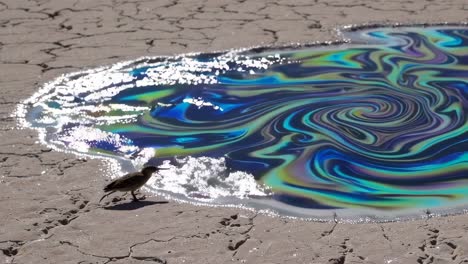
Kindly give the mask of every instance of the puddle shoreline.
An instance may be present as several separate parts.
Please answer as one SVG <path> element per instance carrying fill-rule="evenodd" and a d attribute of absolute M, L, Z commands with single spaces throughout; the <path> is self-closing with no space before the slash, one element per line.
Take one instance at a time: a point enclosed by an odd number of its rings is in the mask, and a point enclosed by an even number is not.
<path fill-rule="evenodd" d="M 45 85 L 42 89 L 22 104 L 18 106 L 18 110 L 16 114 L 20 119 L 20 125 L 24 127 L 29 127 L 39 131 L 41 142 L 57 150 L 64 150 L 59 145 L 67 146 L 67 152 L 71 152 L 90 155 L 94 157 L 96 156 L 85 152 L 91 148 L 86 149 L 86 146 L 73 146 L 71 150 L 69 145 L 65 145 L 56 139 L 51 140 L 46 131 L 42 125 L 48 126 L 49 121 L 53 123 L 53 120 L 46 120 L 41 126 L 31 121 L 36 119 L 35 113 L 28 111 L 31 103 L 36 104 L 39 97 L 44 102 L 48 97 L 48 92 L 60 85 L 72 79 L 79 79 L 79 77 L 86 76 L 95 73 L 116 69 L 133 68 L 129 65 L 138 65 L 139 68 L 144 68 L 148 62 L 152 62 L 148 64 L 153 64 L 160 60 L 167 60 L 168 58 L 176 62 L 181 59 L 186 58 L 195 58 L 201 56 L 216 57 L 215 54 L 225 54 L 221 52 L 215 53 L 205 53 L 189 54 L 172 57 L 151 57 L 141 58 L 134 61 L 125 62 L 112 66 L 104 67 L 81 72 L 68 74 L 58 78 L 50 83 Z M 454 209 L 441 209 L 437 207 L 430 208 L 431 214 L 425 214 L 420 212 L 425 208 L 412 209 L 411 212 L 405 211 L 394 210 L 387 214 L 391 216 L 380 217 L 379 214 L 384 216 L 383 211 L 375 210 L 377 216 L 371 216 L 374 211 L 372 210 L 368 212 L 364 211 L 360 211 L 352 208 L 348 209 L 328 209 L 324 214 L 324 210 L 308 211 L 307 215 L 318 216 L 312 220 L 319 221 L 334 221 L 334 213 L 336 213 L 341 220 L 345 222 L 378 222 L 393 221 L 397 218 L 397 221 L 402 220 L 408 220 L 424 218 L 430 215 L 460 213 L 466 213 L 465 207 L 462 205 Z M 249 208 L 255 208 L 258 210 L 266 210 L 270 209 L 272 212 L 285 205 L 273 205 L 269 204 L 263 200 L 247 199 L 240 199 L 233 204 L 228 206 L 237 206 Z M 125 150 L 120 150 L 122 154 L 121 159 L 130 159 L 138 156 L 138 151 L 125 153 L 125 151 L 132 147 L 132 143 L 127 144 L 124 142 L 120 142 L 123 138 L 116 138 L 109 134 L 102 134 L 95 138 L 100 140 L 104 138 L 109 141 L 113 142 L 117 142 L 118 147 Z M 350 43 L 344 38 L 341 42 L 334 42 L 318 44 L 309 44 L 294 46 L 285 46 L 284 49 L 298 49 L 302 47 L 323 47 L 323 49 L 331 49 L 336 48 L 337 43 L 340 45 L 347 45 L 351 46 L 364 44 L 358 44 Z M 271 65 L 281 64 L 283 62 L 276 60 L 282 57 L 277 58 L 272 54 L 272 64 L 268 61 L 257 64 L 247 60 L 247 63 L 242 66 L 247 68 L 242 71 L 256 71 L 252 69 L 262 70 L 266 65 L 267 69 Z M 269 50 L 282 51 L 281 47 L 255 47 L 251 49 L 244 49 L 233 51 L 227 51 L 225 52 L 234 54 L 244 53 L 268 53 Z M 115 108 L 101 111 L 114 111 L 129 112 L 128 116 L 119 117 L 121 121 L 130 122 L 140 117 L 140 113 L 135 116 L 133 112 L 138 112 L 139 110 L 124 108 L 118 106 Z M 172 197 L 172 199 L 198 204 L 208 204 L 216 206 L 223 206 L 212 200 L 207 202 L 184 199 L 168 192 L 166 196 Z M 294 213 L 293 207 L 286 211 L 284 207 L 279 210 L 279 215 L 283 216 L 287 215 L 292 216 L 296 216 L 303 219 L 309 218 L 301 214 L 308 210 L 301 208 L 302 212 Z M 153 79 L 154 83 L 150 85 L 174 85 L 181 81 L 180 76 L 176 76 L 175 80 L 166 81 L 172 76 L 167 76 L 166 79 Z M 204 105 L 204 101 L 198 101 L 193 99 L 186 104 L 197 106 L 199 109 L 203 107 L 211 107 L 215 110 L 219 110 L 223 106 L 217 106 L 208 102 Z M 377 29 L 382 27 L 373 26 L 365 27 L 360 26 L 347 28 L 347 32 L 360 32 L 368 30 Z M 211 78 L 206 78 L 196 79 L 200 76 L 185 76 L 191 81 L 195 79 L 194 83 L 203 83 L 208 85 L 215 81 Z M 130 87 L 121 87 L 104 96 L 105 100 L 119 94 L 129 88 Z M 116 83 L 125 83 L 125 79 L 120 79 L 118 75 L 115 80 L 112 80 L 106 85 L 111 86 Z M 436 27 L 444 28 L 459 27 L 466 27 L 466 24 L 456 25 L 436 25 Z M 362 111 L 368 111 L 368 114 L 373 114 L 372 106 L 365 106 L 359 114 L 362 114 Z M 142 166 L 147 160 L 142 159 L 140 162 L 131 164 L 134 167 Z M 128 162 L 122 163 L 124 170 L 130 170 L 132 169 Z M 94 133 L 90 133 L 86 132 L 79 132 L 83 135 L 87 135 L 86 139 L 89 140 L 89 136 Z M 162 190 L 152 187 L 153 192 L 161 194 Z M 253 187 L 252 192 L 258 191 L 262 192 L 261 187 Z M 402 29 L 411 25 L 399 25 L 396 28 Z M 91 89 L 88 97 L 92 100 L 94 95 Z M 105 126 L 107 121 L 105 118 L 100 124 Z M 155 109 L 146 107 L 145 111 L 152 111 Z M 245 173 L 244 180 L 249 177 L 250 173 Z M 226 66 L 222 65 L 214 65 L 220 69 Z M 203 67 L 198 69 L 201 72 L 207 70 Z M 48 105 L 52 110 L 56 105 Z M 264 193 L 255 193 L 258 195 L 267 195 Z M 193 178 L 193 173 L 186 178 Z M 219 199 L 223 202 L 230 203 L 223 199 Z M 90 111 L 99 115 L 98 111 Z M 165 159 L 158 159 L 157 163 Z M 156 148 L 156 155 L 158 155 L 158 149 Z M 320 48 L 314 50 L 320 52 Z M 106 155 L 105 152 L 98 155 Z M 97 96 L 98 101 L 102 99 Z M 74 141 L 77 137 L 72 137 Z M 401 213 L 401 218 L 397 217 Z M 276 200 L 271 202 L 278 203 Z M 144 83 L 140 85 L 149 85 Z M 232 198 L 231 202 L 236 200 Z M 160 108 L 164 107 L 164 103 Z M 63 137 L 59 139 L 64 140 Z M 197 157 L 204 157 L 202 155 Z M 72 108 L 73 111 L 77 110 Z M 188 141 L 180 143 L 186 143 Z M 79 150 L 85 150 L 82 152 Z M 193 140 L 189 138 L 188 140 Z"/>

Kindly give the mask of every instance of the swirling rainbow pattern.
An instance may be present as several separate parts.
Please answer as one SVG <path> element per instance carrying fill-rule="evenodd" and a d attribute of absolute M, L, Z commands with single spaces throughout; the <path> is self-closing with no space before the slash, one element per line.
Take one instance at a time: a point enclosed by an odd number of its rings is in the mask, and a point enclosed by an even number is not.
<path fill-rule="evenodd" d="M 51 117 L 68 109 L 67 115 L 76 115 L 48 136 L 66 146 L 70 143 L 62 134 L 77 126 L 95 127 L 114 137 L 110 140 L 97 142 L 89 152 L 131 155 L 131 146 L 156 149 L 154 163 L 177 156 L 192 156 L 225 157 L 227 167 L 233 171 L 247 171 L 274 191 L 273 200 L 300 208 L 325 209 L 374 209 L 386 211 L 451 206 L 468 204 L 468 118 L 468 28 L 461 26 L 430 27 L 376 28 L 345 32 L 351 43 L 335 45 L 267 48 L 163 58 L 148 58 L 66 77 L 48 87 L 35 102 L 41 102 L 41 117 Z M 119 150 L 123 138 L 129 153 Z M 85 78 L 89 85 L 83 85 Z"/>

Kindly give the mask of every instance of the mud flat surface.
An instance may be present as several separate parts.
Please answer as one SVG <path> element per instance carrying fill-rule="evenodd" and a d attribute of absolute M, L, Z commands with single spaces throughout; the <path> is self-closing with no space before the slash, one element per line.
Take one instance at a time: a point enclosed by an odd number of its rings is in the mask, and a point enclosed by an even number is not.
<path fill-rule="evenodd" d="M 350 24 L 375 23 L 415 23 L 466 22 L 468 18 L 468 4 L 464 0 L 446 1 L 233 1 L 163 1 L 114 1 L 2 0 L 0 6 L 0 247 L 0 262 L 8 263 L 269 263 L 468 263 L 468 215 L 436 217 L 411 222 L 375 224 L 318 223 L 275 218 L 238 209 L 199 207 L 174 202 L 162 203 L 163 197 L 148 197 L 143 203 L 129 203 L 130 198 L 107 200 L 106 209 L 96 204 L 106 181 L 107 165 L 101 160 L 81 158 L 71 154 L 56 152 L 38 143 L 37 132 L 29 129 L 16 129 L 16 120 L 11 115 L 17 103 L 32 95 L 41 84 L 65 73 L 148 55 L 169 55 L 189 52 L 221 50 L 261 45 L 333 40 L 335 27 Z"/>

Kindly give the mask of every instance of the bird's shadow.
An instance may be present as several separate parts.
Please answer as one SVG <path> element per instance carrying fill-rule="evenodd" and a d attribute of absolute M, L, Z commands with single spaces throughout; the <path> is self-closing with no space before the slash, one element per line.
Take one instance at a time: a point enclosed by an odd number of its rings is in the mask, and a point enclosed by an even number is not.
<path fill-rule="evenodd" d="M 118 204 L 110 206 L 103 207 L 104 209 L 109 210 L 134 210 L 147 206 L 149 206 L 157 204 L 166 204 L 169 202 L 167 201 L 141 201 L 135 202 L 131 201 L 133 202 Z"/>

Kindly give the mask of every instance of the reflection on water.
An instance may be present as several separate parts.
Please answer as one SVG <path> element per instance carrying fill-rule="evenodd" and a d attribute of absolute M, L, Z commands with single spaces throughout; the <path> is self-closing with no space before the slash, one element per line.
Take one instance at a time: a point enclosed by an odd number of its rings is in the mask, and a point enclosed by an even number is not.
<path fill-rule="evenodd" d="M 163 179 L 155 178 L 152 183 L 154 189 L 175 194 L 190 200 L 218 203 L 260 204 L 281 211 L 310 212 L 313 216 L 330 209 L 334 211 L 342 209 L 355 216 L 367 210 L 385 213 L 415 209 L 462 206 L 468 202 L 467 108 L 468 102 L 468 28 L 454 26 L 419 28 L 376 28 L 343 33 L 352 43 L 330 46 L 273 49 L 269 48 L 163 58 L 146 58 L 62 77 L 49 84 L 26 102 L 26 118 L 32 127 L 45 129 L 44 139 L 51 145 L 86 153 L 123 157 L 139 164 L 148 161 L 153 164 L 166 163 L 170 168 Z M 252 195 L 269 198 L 238 200 Z"/>

